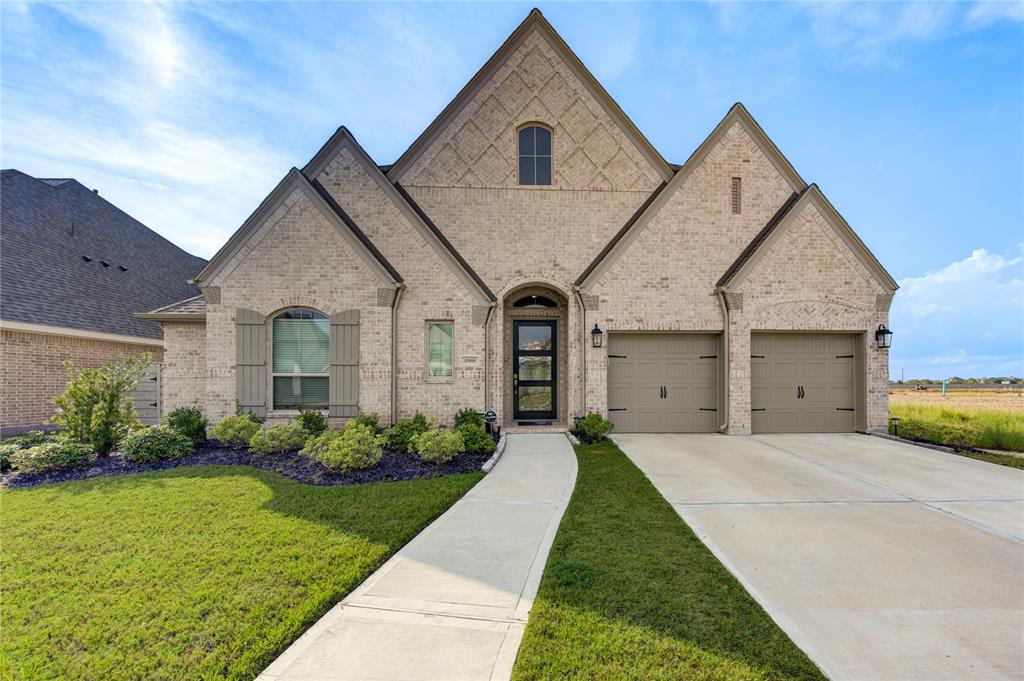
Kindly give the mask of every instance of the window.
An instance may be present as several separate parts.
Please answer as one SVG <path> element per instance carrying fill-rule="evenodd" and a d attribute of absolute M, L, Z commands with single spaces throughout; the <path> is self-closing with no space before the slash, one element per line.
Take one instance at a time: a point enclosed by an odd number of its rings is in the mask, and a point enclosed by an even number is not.
<path fill-rule="evenodd" d="M 513 304 L 513 308 L 554 308 L 558 305 L 549 298 L 539 295 L 528 295 L 516 300 Z"/>
<path fill-rule="evenodd" d="M 453 339 L 453 322 L 429 322 L 427 326 L 427 375 L 431 378 L 448 378 L 453 376 L 453 356 L 454 352 Z"/>
<path fill-rule="evenodd" d="M 538 126 L 530 126 L 519 130 L 519 185 L 551 185 L 552 168 L 551 155 L 551 131 L 546 128 Z"/>
<path fill-rule="evenodd" d="M 733 177 L 731 180 L 731 209 L 733 214 L 741 214 L 741 177 Z"/>
<path fill-rule="evenodd" d="M 328 404 L 330 324 L 326 316 L 312 309 L 296 308 L 285 311 L 272 320 L 272 348 L 273 408 L 280 409 L 326 408 Z"/>

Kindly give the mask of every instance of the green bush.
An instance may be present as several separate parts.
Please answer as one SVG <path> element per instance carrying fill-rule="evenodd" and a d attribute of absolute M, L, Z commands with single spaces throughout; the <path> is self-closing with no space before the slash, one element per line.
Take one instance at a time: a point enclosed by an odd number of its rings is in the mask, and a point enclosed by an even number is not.
<path fill-rule="evenodd" d="M 496 444 L 492 437 L 480 426 L 469 424 L 464 424 L 457 427 L 455 430 L 462 438 L 466 452 L 476 454 L 490 454 L 495 450 Z"/>
<path fill-rule="evenodd" d="M 581 419 L 575 426 L 573 433 L 579 440 L 585 444 L 589 444 L 604 441 L 609 432 L 613 429 L 614 424 L 606 419 L 596 412 L 589 412 L 586 416 Z"/>
<path fill-rule="evenodd" d="M 379 415 L 376 413 L 366 413 L 360 412 L 355 420 L 359 423 L 373 428 L 375 432 L 379 429 Z"/>
<path fill-rule="evenodd" d="M 304 456 L 319 461 L 321 457 L 327 450 L 330 444 L 341 437 L 343 431 L 339 430 L 327 430 L 317 436 L 308 438 L 304 447 L 299 453 Z"/>
<path fill-rule="evenodd" d="M 125 459 L 135 463 L 148 463 L 163 460 L 172 460 L 181 459 L 193 453 L 193 442 L 188 436 L 164 426 L 157 426 L 133 431 L 126 436 L 121 445 L 120 449 Z"/>
<path fill-rule="evenodd" d="M 130 357 L 97 369 L 84 369 L 77 372 L 70 361 L 65 362 L 68 372 L 68 383 L 65 391 L 54 399 L 56 413 L 52 421 L 59 426 L 65 436 L 76 442 L 87 444 L 100 456 L 106 456 L 130 430 L 140 425 L 131 401 L 126 394 L 135 388 L 149 364 L 149 354 L 145 353 L 139 358 Z"/>
<path fill-rule="evenodd" d="M 204 443 L 207 437 L 206 430 L 208 422 L 198 407 L 178 407 L 167 414 L 163 420 L 163 425 L 170 430 L 186 437 L 195 445 Z"/>
<path fill-rule="evenodd" d="M 456 431 L 434 428 L 416 436 L 413 444 L 414 450 L 418 452 L 420 459 L 430 463 L 443 463 L 451 460 L 465 449 L 462 436 Z"/>
<path fill-rule="evenodd" d="M 6 444 L 0 444 L 0 473 L 5 473 L 12 468 L 12 458 L 16 452 L 20 451 L 23 448 L 15 444 L 8 443 Z"/>
<path fill-rule="evenodd" d="M 89 445 L 69 440 L 62 440 L 38 445 L 29 448 L 19 449 L 11 453 L 11 465 L 21 473 L 38 473 L 68 469 L 87 465 L 93 462 L 97 456 Z"/>
<path fill-rule="evenodd" d="M 465 426 L 474 426 L 482 429 L 484 426 L 484 418 L 474 408 L 464 408 L 457 412 L 454 419 L 454 428 L 459 429 Z"/>
<path fill-rule="evenodd" d="M 248 415 L 234 415 L 226 418 L 213 427 L 210 432 L 211 436 L 223 443 L 237 448 L 247 446 L 252 438 L 261 428 L 260 424 Z"/>
<path fill-rule="evenodd" d="M 60 434 L 56 431 L 45 432 L 41 430 L 35 430 L 16 436 L 8 438 L 5 444 L 15 445 L 20 448 L 27 448 L 46 443 L 57 441 Z"/>
<path fill-rule="evenodd" d="M 299 423 L 288 423 L 273 426 L 267 429 L 258 430 L 249 441 L 249 446 L 254 452 L 266 455 L 279 454 L 302 449 L 310 436 L 307 432 Z"/>
<path fill-rule="evenodd" d="M 314 409 L 300 410 L 297 422 L 304 429 L 309 436 L 314 437 L 321 435 L 326 430 L 328 426 L 326 417 L 318 410 Z"/>
<path fill-rule="evenodd" d="M 317 450 L 316 459 L 327 468 L 334 471 L 349 472 L 371 467 L 380 461 L 385 438 L 368 425 L 351 419 L 336 436 L 332 436 L 323 448 Z"/>
<path fill-rule="evenodd" d="M 399 421 L 393 426 L 386 430 L 384 434 L 388 448 L 396 452 L 402 453 L 415 451 L 413 445 L 414 438 L 430 429 L 432 425 L 424 415 L 417 411 L 413 418 Z"/>

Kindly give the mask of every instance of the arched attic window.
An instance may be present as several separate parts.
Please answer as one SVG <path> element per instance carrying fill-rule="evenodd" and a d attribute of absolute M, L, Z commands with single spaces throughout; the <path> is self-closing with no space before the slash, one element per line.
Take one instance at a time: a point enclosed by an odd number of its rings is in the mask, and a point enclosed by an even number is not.
<path fill-rule="evenodd" d="M 513 308 L 554 308 L 558 305 L 550 298 L 540 295 L 528 295 L 516 300 L 513 304 Z"/>
<path fill-rule="evenodd" d="M 273 409 L 288 409 L 327 408 L 329 388 L 330 338 L 330 321 L 325 315 L 315 310 L 306 308 L 294 308 L 283 311 L 272 319 L 272 349 Z"/>
<path fill-rule="evenodd" d="M 532 125 L 520 129 L 518 134 L 519 156 L 518 175 L 519 185 L 552 185 L 552 143 L 550 129 L 537 125 Z"/>

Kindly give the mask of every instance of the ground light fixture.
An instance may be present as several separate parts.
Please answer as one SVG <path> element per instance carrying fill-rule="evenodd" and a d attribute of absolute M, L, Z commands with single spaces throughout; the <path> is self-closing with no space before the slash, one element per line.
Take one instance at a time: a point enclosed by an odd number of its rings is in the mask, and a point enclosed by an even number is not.
<path fill-rule="evenodd" d="M 598 326 L 596 322 L 591 332 L 592 348 L 601 348 L 603 343 L 603 332 Z"/>
<path fill-rule="evenodd" d="M 889 417 L 890 430 L 894 436 L 898 436 L 899 432 L 900 418 L 898 417 Z"/>
<path fill-rule="evenodd" d="M 878 348 L 883 349 L 888 349 L 891 345 L 893 332 L 887 328 L 884 324 L 879 324 L 879 325 L 875 333 L 876 340 Z"/>

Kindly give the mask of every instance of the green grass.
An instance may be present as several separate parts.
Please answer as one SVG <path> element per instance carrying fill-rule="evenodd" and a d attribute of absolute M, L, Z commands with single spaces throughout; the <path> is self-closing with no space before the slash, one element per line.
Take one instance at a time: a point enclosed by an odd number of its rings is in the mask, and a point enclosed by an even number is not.
<path fill-rule="evenodd" d="M 337 487 L 305 486 L 274 474 L 247 467 L 201 466 L 0 492 L 3 538 L 0 554 L 2 612 L 0 616 L 0 675 L 5 679 L 160 679 L 253 678 L 308 626 L 481 479 L 479 473 L 422 480 Z"/>
<path fill-rule="evenodd" d="M 613 443 L 578 447 L 579 472 L 575 490 L 556 537 L 514 670 L 513 679 L 823 679 L 817 667 L 800 651 L 709 551 L 645 477 Z"/>
<path fill-rule="evenodd" d="M 889 416 L 900 417 L 899 436 L 914 439 L 922 439 L 957 446 L 1024 452 L 1024 413 L 1005 410 L 959 407 L 929 404 L 891 403 Z"/>

